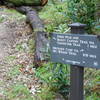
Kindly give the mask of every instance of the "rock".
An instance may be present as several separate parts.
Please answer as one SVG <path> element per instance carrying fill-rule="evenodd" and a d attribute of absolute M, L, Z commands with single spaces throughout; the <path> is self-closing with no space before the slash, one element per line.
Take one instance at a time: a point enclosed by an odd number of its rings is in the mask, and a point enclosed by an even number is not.
<path fill-rule="evenodd" d="M 29 6 L 42 6 L 46 4 L 48 0 L 5 0 L 7 3 L 11 5 L 12 4 L 16 6 L 26 6 L 24 5 Z"/>

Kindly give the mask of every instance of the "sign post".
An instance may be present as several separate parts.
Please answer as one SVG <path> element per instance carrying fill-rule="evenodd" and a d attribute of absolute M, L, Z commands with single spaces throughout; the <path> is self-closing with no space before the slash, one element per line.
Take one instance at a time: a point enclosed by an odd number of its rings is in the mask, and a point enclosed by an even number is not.
<path fill-rule="evenodd" d="M 84 95 L 83 86 L 84 72 L 84 68 L 80 66 L 71 65 L 70 72 L 70 100 L 83 100 L 83 93 Z M 70 24 L 69 27 L 71 27 L 71 33 L 76 34 L 84 34 L 85 32 L 85 27 L 86 25 L 85 24 L 75 23 L 74 24 Z"/>
<path fill-rule="evenodd" d="M 84 81 L 84 67 L 99 68 L 100 68 L 100 37 L 99 37 L 96 35 L 89 35 L 85 34 L 85 29 L 86 25 L 85 24 L 77 23 L 73 23 L 75 24 L 70 24 L 69 27 L 71 27 L 71 33 L 69 34 L 64 34 L 54 33 L 52 34 L 52 38 L 50 43 L 51 53 L 51 61 L 56 62 L 57 64 L 57 62 L 65 64 L 69 64 L 71 65 L 70 72 L 70 100 L 84 100 L 83 79 Z"/>

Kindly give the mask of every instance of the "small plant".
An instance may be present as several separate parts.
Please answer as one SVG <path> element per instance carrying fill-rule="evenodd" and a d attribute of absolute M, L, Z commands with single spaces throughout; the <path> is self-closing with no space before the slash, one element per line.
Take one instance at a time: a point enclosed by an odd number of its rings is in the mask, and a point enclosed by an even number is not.
<path fill-rule="evenodd" d="M 100 96 L 100 87 L 99 89 L 100 85 L 100 70 L 88 68 L 86 68 L 85 72 L 84 76 L 85 75 L 84 79 L 85 79 L 84 83 L 86 84 L 84 84 L 85 90 L 85 94 L 86 100 L 100 100 L 98 99 Z"/>
<path fill-rule="evenodd" d="M 16 58 L 16 56 L 8 56 L 4 59 L 8 62 L 11 62 L 15 60 Z"/>
<path fill-rule="evenodd" d="M 27 18 L 25 17 L 27 16 L 23 15 L 14 9 L 4 9 L 4 12 L 7 13 L 11 14 L 13 16 L 10 16 L 10 19 L 14 19 L 13 20 L 15 19 L 20 20 L 25 20 Z M 15 15 L 16 15 L 16 16 L 15 17 Z"/>
<path fill-rule="evenodd" d="M 10 71 L 9 71 L 8 75 L 11 76 L 15 76 L 20 74 L 20 68 L 23 66 L 19 65 L 15 65 L 15 67 L 14 65 Z"/>
<path fill-rule="evenodd" d="M 18 84 L 15 84 L 5 91 L 6 97 L 7 95 L 7 100 L 35 100 L 31 95 L 27 87 L 26 87 L 22 84 L 20 83 L 16 83 Z"/>
<path fill-rule="evenodd" d="M 87 97 L 86 100 L 99 100 L 100 98 L 100 97 L 99 97 L 95 94 L 93 92 L 93 94 Z"/>
<path fill-rule="evenodd" d="M 53 63 L 49 62 L 50 63 L 45 64 L 41 67 L 38 68 L 36 72 L 36 76 L 40 78 L 38 79 L 41 79 L 41 82 L 48 84 L 48 87 L 52 88 L 51 89 L 51 91 L 58 92 L 65 96 L 67 96 L 69 93 L 69 66 L 68 65 L 60 64 Z"/>
<path fill-rule="evenodd" d="M 68 33 L 70 29 L 69 27 L 68 29 L 68 25 L 66 23 L 64 24 L 60 24 L 55 30 L 55 32 L 64 33 Z"/>
<path fill-rule="evenodd" d="M 45 85 L 42 85 L 41 92 L 39 93 L 37 93 L 38 100 L 54 100 L 55 96 L 55 92 L 51 91 L 51 89 L 47 84 L 43 84 Z"/>
<path fill-rule="evenodd" d="M 32 53 L 35 51 L 35 41 L 33 39 L 33 38 L 29 40 L 28 43 L 29 48 L 29 52 Z"/>
<path fill-rule="evenodd" d="M 17 50 L 15 51 L 23 51 L 22 44 L 18 44 L 15 49 Z"/>
<path fill-rule="evenodd" d="M 4 19 L 3 17 L 0 17 L 0 23 L 2 23 Z"/>

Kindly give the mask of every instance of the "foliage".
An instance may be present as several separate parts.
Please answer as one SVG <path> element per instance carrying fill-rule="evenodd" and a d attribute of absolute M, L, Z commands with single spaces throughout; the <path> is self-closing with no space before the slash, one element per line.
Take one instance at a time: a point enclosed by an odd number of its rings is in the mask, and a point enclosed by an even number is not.
<path fill-rule="evenodd" d="M 17 44 L 15 49 L 17 50 L 15 51 L 24 51 L 24 49 L 22 45 L 23 44 Z"/>
<path fill-rule="evenodd" d="M 19 21 L 20 19 L 20 21 L 25 20 L 26 20 L 26 16 L 21 14 L 22 13 L 17 13 L 19 12 L 14 9 L 12 9 L 8 8 L 10 9 L 6 9 L 2 10 L 6 13 L 9 14 L 9 15 L 8 19 L 13 20 L 15 19 Z M 6 17 L 3 18 L 6 19 Z M 15 17 L 15 15 L 16 15 L 16 16 Z"/>
<path fill-rule="evenodd" d="M 1 15 L 0 19 L 0 23 L 2 23 L 4 19 Z"/>
<path fill-rule="evenodd" d="M 88 33 L 99 34 L 100 28 L 100 20 L 96 14 L 98 12 L 97 5 L 100 1 L 98 0 L 51 0 L 47 6 L 43 8 L 44 9 L 40 12 L 40 16 L 44 21 L 46 27 L 46 31 L 49 32 L 54 32 L 65 33 L 69 32 L 69 29 L 67 25 L 74 22 L 78 22 L 82 23 L 87 24 L 87 31 Z M 49 63 L 37 69 L 37 71 L 36 75 L 43 81 L 41 82 L 47 83 L 51 89 L 50 91 L 58 91 L 63 94 L 67 92 L 68 93 L 69 90 L 66 90 L 65 86 L 66 84 L 69 85 L 69 78 L 70 77 L 65 76 L 69 74 L 69 71 L 63 70 L 68 74 L 59 74 L 59 73 L 64 67 L 62 68 L 61 69 L 59 64 Z M 85 94 L 86 100 L 98 100 L 98 97 L 100 90 L 98 91 L 92 91 L 93 88 L 97 86 L 97 82 L 100 82 L 100 78 L 99 71 L 92 69 L 86 69 L 85 76 Z M 56 65 L 58 69 L 60 69 L 61 70 L 57 70 L 54 66 Z M 52 69 L 55 68 L 54 72 L 52 72 Z M 66 66 L 62 64 L 61 64 L 61 66 Z M 66 91 L 66 92 L 61 91 L 63 90 Z M 66 79 L 64 78 L 66 77 Z"/>
<path fill-rule="evenodd" d="M 100 87 L 100 70 L 97 70 L 97 69 L 86 68 L 86 70 L 85 70 L 85 76 L 84 77 L 85 78 L 85 81 L 84 80 L 85 84 L 84 85 L 85 85 L 85 96 L 86 96 L 86 100 L 92 100 L 93 99 L 93 100 L 98 100 L 99 97 L 100 96 L 100 88 L 99 88 Z M 93 98 L 91 99 L 91 98 Z"/>
<path fill-rule="evenodd" d="M 99 26 L 97 25 L 99 18 L 99 16 L 97 16 L 98 11 L 99 13 L 99 8 L 97 7 L 97 3 L 98 5 L 100 1 L 98 0 L 70 0 L 72 1 L 68 0 L 54 0 L 50 1 L 48 5 L 43 8 L 42 12 L 40 12 L 40 16 L 43 20 L 44 18 L 44 23 L 46 24 L 46 28 L 47 32 L 55 32 L 53 31 L 64 33 L 69 32 L 67 24 L 68 25 L 69 23 L 78 22 L 82 23 L 87 24 L 87 33 L 97 33 L 95 34 L 99 33 L 98 28 L 94 28 Z M 100 22 L 99 23 L 100 25 Z"/>
<path fill-rule="evenodd" d="M 93 94 L 92 96 L 88 96 L 86 100 L 99 100 L 100 98 L 98 97 L 96 96 L 98 95 Z"/>
<path fill-rule="evenodd" d="M 30 39 L 29 38 L 28 44 L 29 48 L 29 52 L 32 53 L 35 51 L 35 40 L 32 39 L 34 38 Z"/>
<path fill-rule="evenodd" d="M 7 0 L 6 3 L 10 5 L 21 6 L 25 5 L 28 6 L 32 6 L 35 5 L 33 6 L 39 5 L 37 6 L 44 4 L 45 4 L 46 1 L 42 0 Z"/>
<path fill-rule="evenodd" d="M 16 56 L 9 56 L 5 57 L 5 59 L 7 62 L 11 62 L 15 60 L 16 58 Z"/>
<path fill-rule="evenodd" d="M 22 84 L 20 83 L 16 83 L 18 84 L 14 84 L 14 85 L 9 88 L 11 89 L 7 89 L 5 92 L 5 94 L 6 94 L 8 99 L 6 100 L 34 100 L 29 91 L 27 88 L 28 87 L 26 87 Z"/>
<path fill-rule="evenodd" d="M 72 22 L 79 22 L 83 23 L 87 25 L 87 32 L 89 33 L 93 33 L 92 28 L 94 28 L 94 22 L 96 22 L 96 15 L 95 17 L 97 10 L 97 2 L 94 0 L 70 0 L 72 1 L 68 0 L 67 0 L 68 2 L 68 16 L 71 18 Z"/>
<path fill-rule="evenodd" d="M 94 22 L 95 26 L 92 30 L 93 30 L 93 33 L 98 34 L 100 34 L 100 20 L 99 18 L 95 24 Z"/>
<path fill-rule="evenodd" d="M 67 8 L 67 2 L 61 2 L 59 3 L 55 4 L 57 5 L 51 4 L 51 3 L 44 7 L 42 11 L 40 12 L 40 16 L 44 21 L 47 33 L 48 32 L 53 32 L 59 30 L 59 27 L 63 27 L 60 29 L 62 30 L 58 32 L 64 32 L 68 29 L 67 24 L 69 21 L 70 20 L 68 16 L 66 16 Z"/>
<path fill-rule="evenodd" d="M 37 98 L 39 98 L 35 100 L 54 100 L 55 96 L 55 94 L 52 90 L 51 92 L 50 86 L 49 88 L 47 84 L 46 84 L 42 85 L 42 87 L 41 92 L 37 94 Z"/>
<path fill-rule="evenodd" d="M 9 71 L 8 75 L 11 76 L 15 76 L 20 74 L 20 68 L 23 66 L 19 65 L 17 65 L 13 66 L 13 68 Z"/>
<path fill-rule="evenodd" d="M 51 91 L 55 91 L 60 93 L 64 95 L 66 94 L 67 96 L 69 92 L 69 66 L 68 65 L 60 64 L 53 63 L 49 62 L 50 63 L 45 64 L 41 67 L 38 68 L 36 74 L 36 76 L 40 78 L 41 80 L 41 82 L 45 83 L 49 84 L 48 85 L 51 89 Z"/>

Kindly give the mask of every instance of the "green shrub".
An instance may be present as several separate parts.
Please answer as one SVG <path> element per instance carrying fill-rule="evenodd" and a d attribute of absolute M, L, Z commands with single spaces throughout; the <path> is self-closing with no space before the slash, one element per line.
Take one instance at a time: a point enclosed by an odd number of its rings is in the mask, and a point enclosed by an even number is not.
<path fill-rule="evenodd" d="M 51 88 L 51 92 L 52 91 L 58 92 L 64 95 L 68 95 L 69 93 L 69 66 L 67 65 L 54 63 L 48 62 L 50 63 L 45 64 L 41 67 L 38 68 L 36 74 L 37 78 L 38 76 L 40 80 L 41 78 L 41 82 L 45 83 L 49 84 L 47 85 Z"/>
<path fill-rule="evenodd" d="M 84 79 L 85 87 L 84 85 L 85 93 L 86 100 L 100 100 L 97 98 L 99 98 L 100 94 L 100 87 L 99 89 L 100 85 L 100 70 L 90 68 L 86 68 L 85 70 Z M 92 98 L 93 99 L 91 99 L 91 98 Z"/>
<path fill-rule="evenodd" d="M 52 4 L 48 4 L 47 6 L 43 8 L 42 12 L 40 12 L 40 16 L 44 21 L 47 33 L 48 32 L 53 32 L 58 29 L 58 28 L 60 24 L 64 24 L 64 25 L 70 21 L 68 20 L 70 20 L 68 16 L 66 16 L 67 8 L 67 2 L 62 2 L 58 3 L 56 5 Z M 67 29 L 67 24 L 66 27 L 63 27 Z"/>
<path fill-rule="evenodd" d="M 100 98 L 95 94 L 89 96 L 85 99 L 88 100 L 99 100 Z"/>
<path fill-rule="evenodd" d="M 94 28 L 95 24 L 93 23 L 97 22 L 97 19 L 95 15 L 96 15 L 97 9 L 97 1 L 95 0 L 70 0 L 72 1 L 68 0 L 67 0 L 68 2 L 68 10 L 69 8 L 68 12 L 68 16 L 71 18 L 72 22 L 79 22 L 83 23 L 87 25 L 87 32 L 89 33 L 93 33 L 92 28 Z"/>

